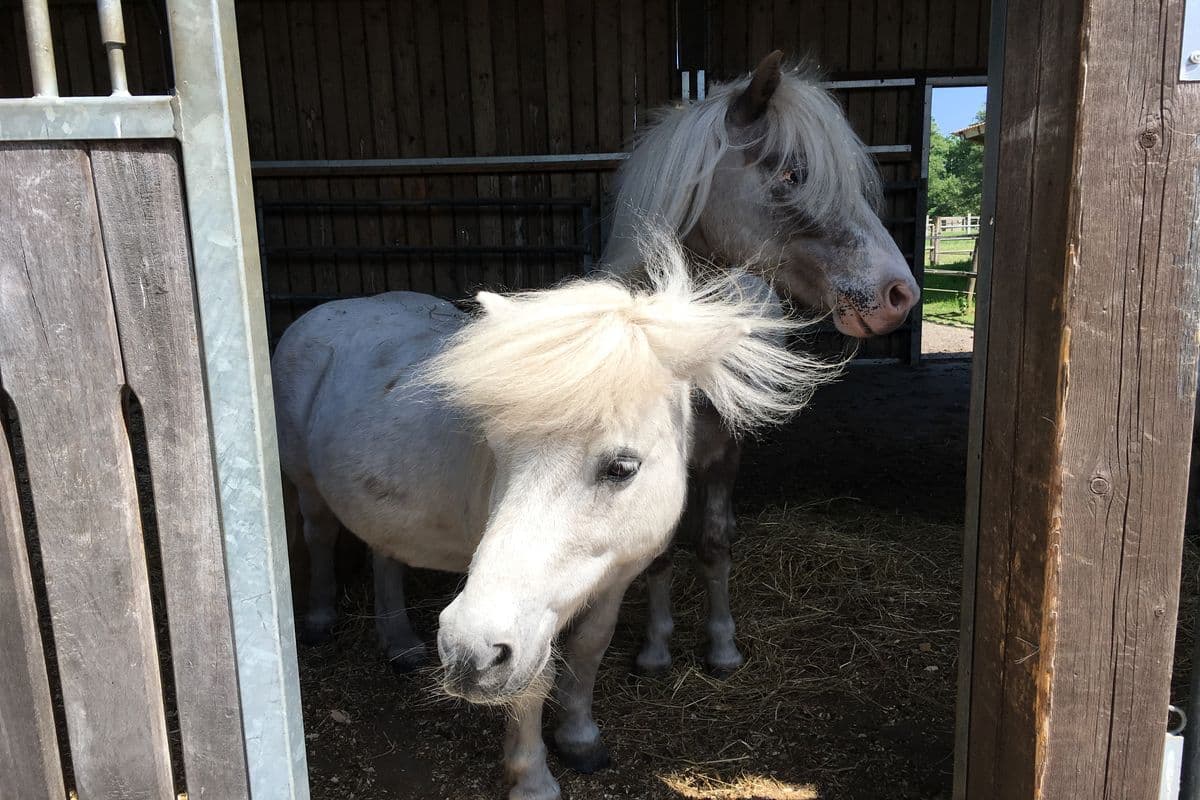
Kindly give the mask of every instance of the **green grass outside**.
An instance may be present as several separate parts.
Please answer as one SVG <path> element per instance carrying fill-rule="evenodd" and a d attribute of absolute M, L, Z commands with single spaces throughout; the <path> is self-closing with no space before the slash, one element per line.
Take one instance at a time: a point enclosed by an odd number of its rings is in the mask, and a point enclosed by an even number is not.
<path fill-rule="evenodd" d="M 972 327 L 974 323 L 975 309 L 974 299 L 964 296 L 969 281 L 968 276 L 926 275 L 925 280 L 924 305 L 924 319 L 944 324 Z M 966 251 L 967 259 L 953 262 L 942 261 L 936 268 L 940 270 L 971 271 L 970 246 Z M 928 264 L 926 268 L 934 268 L 933 264 Z"/>

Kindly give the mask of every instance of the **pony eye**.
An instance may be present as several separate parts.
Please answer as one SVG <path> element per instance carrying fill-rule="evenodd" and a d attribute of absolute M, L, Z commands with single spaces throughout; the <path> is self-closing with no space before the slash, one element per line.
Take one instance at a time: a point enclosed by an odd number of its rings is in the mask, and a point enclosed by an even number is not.
<path fill-rule="evenodd" d="M 623 483 L 633 478 L 637 473 L 640 467 L 640 460 L 631 456 L 618 456 L 609 460 L 605 465 L 600 476 L 602 481 L 617 483 Z"/>
<path fill-rule="evenodd" d="M 785 183 L 794 186 L 800 185 L 807 177 L 805 167 L 790 168 L 783 171 L 780 175 L 780 180 Z"/>

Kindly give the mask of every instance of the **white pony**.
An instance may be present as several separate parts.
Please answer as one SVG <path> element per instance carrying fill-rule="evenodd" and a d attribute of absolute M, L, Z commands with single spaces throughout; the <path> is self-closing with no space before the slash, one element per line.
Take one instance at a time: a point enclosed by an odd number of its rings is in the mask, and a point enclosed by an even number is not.
<path fill-rule="evenodd" d="M 658 121 L 640 134 L 630 159 L 619 172 L 613 229 L 603 254 L 606 268 L 635 275 L 641 267 L 635 236 L 648 219 L 675 233 L 694 265 L 753 269 L 782 296 L 810 312 L 831 314 L 836 327 L 847 336 L 862 338 L 890 332 L 902 324 L 921 294 L 907 263 L 875 212 L 881 184 L 875 166 L 836 100 L 820 86 L 816 74 L 781 68 L 781 51 L 766 56 L 750 76 L 714 87 L 705 101 L 660 112 Z M 741 448 L 713 409 L 701 403 L 696 412 L 696 436 L 683 539 L 694 539 L 708 597 L 706 664 L 715 675 L 727 674 L 742 665 L 729 603 L 728 583 L 734 528 L 732 497 Z M 670 602 L 671 560 L 669 554 L 655 560 L 648 572 L 648 620 L 645 642 L 636 663 L 643 673 L 665 672 L 671 665 L 669 642 L 673 627 Z"/>
<path fill-rule="evenodd" d="M 326 304 L 306 314 L 285 332 L 272 361 L 282 468 L 298 489 L 312 569 L 308 614 L 302 624 L 308 638 L 326 635 L 334 619 L 333 546 L 339 521 L 369 544 L 375 555 L 377 625 L 387 656 L 411 664 L 423 649 L 405 614 L 400 565 L 469 573 L 464 588 L 441 615 L 437 641 L 446 691 L 476 703 L 506 704 L 512 712 L 504 750 L 511 800 L 558 798 L 541 735 L 541 707 L 553 681 L 552 642 L 566 630 L 558 689 L 562 710 L 554 740 L 564 761 L 583 772 L 602 767 L 609 759 L 591 712 L 594 679 L 627 586 L 666 545 L 685 502 L 694 392 L 703 391 L 733 431 L 776 422 L 798 410 L 818 383 L 833 376 L 830 366 L 798 356 L 779 343 L 798 323 L 766 314 L 729 279 L 698 286 L 675 245 L 660 241 L 647 252 L 648 287 L 641 291 L 611 280 L 580 280 L 549 290 L 506 297 L 481 292 L 482 315 L 471 320 L 446 301 L 405 291 Z"/>

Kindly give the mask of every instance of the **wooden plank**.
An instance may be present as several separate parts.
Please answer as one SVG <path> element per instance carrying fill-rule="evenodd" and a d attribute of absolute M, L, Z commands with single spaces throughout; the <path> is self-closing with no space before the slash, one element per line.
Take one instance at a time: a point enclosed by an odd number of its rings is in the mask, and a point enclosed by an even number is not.
<path fill-rule="evenodd" d="M 715 64 L 713 79 L 731 79 L 745 75 L 756 66 L 755 56 L 749 49 L 748 6 L 738 0 L 721 0 L 720 6 L 723 17 L 723 33 L 717 33 L 719 37 L 724 39 L 723 60 L 720 64 Z"/>
<path fill-rule="evenodd" d="M 5 668 L 0 671 L 0 796 L 33 800 L 60 800 L 66 796 L 43 645 L 30 570 L 30 563 L 12 459 L 7 442 L 0 441 L 0 610 L 0 652 L 5 653 Z"/>
<path fill-rule="evenodd" d="M 746 5 L 748 9 L 747 32 L 749 64 L 753 66 L 766 55 L 776 49 L 779 45 L 774 32 L 775 21 L 773 4 L 772 0 L 754 0 Z"/>
<path fill-rule="evenodd" d="M 548 146 L 546 95 L 546 62 L 543 6 L 542 0 L 517 0 L 518 26 L 519 80 L 522 111 L 522 144 L 524 153 L 544 152 Z M 525 234 L 525 244 L 540 246 L 549 246 L 552 233 L 542 209 L 523 209 L 518 211 Z M 528 254 L 522 260 L 523 288 L 541 287 L 547 283 L 546 259 L 538 255 Z M 540 174 L 522 177 L 517 183 L 524 198 L 545 198 L 549 193 L 548 177 Z M 640 61 L 635 58 L 634 63 L 640 66 Z"/>
<path fill-rule="evenodd" d="M 280 158 L 276 143 L 276 128 L 272 119 L 274 97 L 272 79 L 290 91 L 291 76 L 273 74 L 267 60 L 266 37 L 283 37 L 286 42 L 287 29 L 286 20 L 275 19 L 270 27 L 264 24 L 264 3 L 260 0 L 243 0 L 238 7 L 239 47 L 242 57 L 243 85 L 246 111 L 249 147 L 252 158 Z M 292 292 L 289 264 L 286 257 L 278 256 L 265 262 L 265 285 L 271 329 L 268 334 L 277 338 L 294 316 L 289 308 L 285 314 L 270 299 L 270 295 Z M 283 217 L 275 213 L 263 213 L 260 247 L 287 246 Z M 278 182 L 265 180 L 256 182 L 255 192 L 258 202 L 268 202 L 279 199 Z"/>
<path fill-rule="evenodd" d="M 426 155 L 423 139 L 422 103 L 418 78 L 416 32 L 413 0 L 393 0 L 389 5 L 389 18 L 394 90 L 398 129 L 398 141 L 401 157 L 417 157 Z M 427 214 L 411 213 L 405 211 L 406 243 L 412 245 L 428 245 L 430 232 Z M 409 258 L 406 267 L 408 274 L 408 287 L 415 291 L 429 292 L 433 290 L 432 273 L 427 264 L 418 264 Z M 427 187 L 424 178 L 409 178 L 402 181 L 403 198 L 410 200 L 426 197 Z"/>
<path fill-rule="evenodd" d="M 442 16 L 443 80 L 446 109 L 448 153 L 452 156 L 475 156 L 472 109 L 472 94 L 465 0 L 445 0 L 440 5 Z M 460 296 L 479 283 L 482 273 L 482 262 L 478 260 L 466 261 L 460 258 L 447 261 L 445 294 Z M 453 215 L 446 215 L 453 226 L 453 243 L 461 245 L 474 246 L 480 243 L 479 211 L 468 207 L 454 208 Z M 471 175 L 453 176 L 450 182 L 450 192 L 453 197 L 470 199 L 476 196 L 476 181 Z"/>
<path fill-rule="evenodd" d="M 955 0 L 929 0 L 926 64 L 929 70 L 953 70 L 955 65 L 954 53 L 955 45 Z"/>
<path fill-rule="evenodd" d="M 341 0 L 317 0 L 313 5 L 316 43 L 316 55 L 324 138 L 323 158 L 350 158 L 353 152 L 350 136 L 348 107 L 346 93 L 346 63 L 341 36 L 345 8 Z M 316 265 L 317 292 L 338 294 L 357 291 L 362 282 L 358 279 L 359 260 L 353 256 L 319 260 Z M 352 216 L 341 212 L 322 212 L 319 216 L 329 220 L 320 230 L 329 238 L 321 240 L 320 245 L 351 246 L 357 245 L 357 229 Z M 341 201 L 354 199 L 353 189 L 349 180 L 328 180 L 324 186 L 328 198 Z"/>
<path fill-rule="evenodd" d="M 81 797 L 163 798 L 173 795 L 154 627 L 131 454 L 121 407 L 123 372 L 87 154 L 81 147 L 0 146 L 0 193 L 23 201 L 4 206 L 0 235 L 0 351 L 4 384 L 20 414 L 35 510 L 77 787 Z"/>
<path fill-rule="evenodd" d="M 1196 364 L 1197 252 L 1195 241 L 1199 157 L 1186 132 L 1200 129 L 1200 88 L 1175 81 L 1183 1 L 1170 0 L 1153 9 L 1113 0 L 1008 1 L 995 233 L 1003 244 L 1005 280 L 993 279 L 989 327 L 1006 333 L 988 338 L 986 410 L 982 422 L 978 560 L 965 791 L 966 797 L 1152 800 L 1157 797 L 1176 616 Z"/>
<path fill-rule="evenodd" d="M 666 104 L 675 96 L 674 43 L 671 26 L 672 0 L 644 0 L 644 33 L 646 60 L 646 67 L 643 85 L 645 89 L 645 109 L 652 111 Z"/>
<path fill-rule="evenodd" d="M 370 86 L 373 132 L 376 155 L 382 157 L 397 157 L 400 151 L 392 56 L 393 44 L 390 40 L 389 0 L 365 0 L 363 9 L 366 41 L 366 52 Z M 379 237 L 384 246 L 406 243 L 405 216 L 400 209 L 381 212 Z M 383 290 L 408 289 L 408 276 L 407 263 L 397 259 L 389 259 L 382 266 Z M 399 198 L 403 196 L 403 179 L 396 177 L 383 177 L 376 182 L 376 192 L 380 198 Z"/>
<path fill-rule="evenodd" d="M 520 96 L 520 70 L 518 58 L 517 7 L 515 0 L 490 0 L 492 39 L 491 46 L 495 73 L 496 147 L 501 154 L 516 154 L 525 152 L 522 135 L 522 112 Z M 520 218 L 514 213 L 506 212 L 502 214 L 505 245 L 526 244 L 525 234 Z M 515 288 L 525 285 L 523 265 L 516 259 L 507 256 L 504 260 L 504 281 L 507 286 Z M 523 185 L 515 176 L 505 176 L 499 179 L 501 197 L 520 197 Z M 599 4 L 606 7 L 613 4 Z"/>
<path fill-rule="evenodd" d="M 468 0 L 466 13 L 467 27 L 467 48 L 471 81 L 470 94 L 474 155 L 495 155 L 497 151 L 497 122 L 495 88 L 495 68 L 493 63 L 491 17 L 489 0 Z M 479 215 L 479 245 L 498 245 L 503 243 L 502 215 L 497 208 L 483 210 Z M 484 255 L 480 279 L 483 284 L 494 289 L 504 286 L 504 258 Z M 501 195 L 499 179 L 494 176 L 481 175 L 476 180 L 476 195 L 482 198 L 497 198 Z"/>
<path fill-rule="evenodd" d="M 909 71 L 921 71 L 926 69 L 927 61 L 928 13 L 929 0 L 903 0 L 902 23 L 902 39 L 900 59 L 900 68 Z"/>
<path fill-rule="evenodd" d="M 825 11 L 822 41 L 823 66 L 829 71 L 834 72 L 848 70 L 850 63 L 850 22 L 848 2 L 825 3 Z"/>
<path fill-rule="evenodd" d="M 549 141 L 548 152 L 559 154 L 570 152 L 571 127 L 570 60 L 567 31 L 568 24 L 566 0 L 545 0 L 544 5 L 546 110 Z M 573 210 L 558 210 L 553 213 L 552 243 L 556 245 L 569 245 L 575 243 L 574 214 Z M 555 198 L 567 197 L 572 193 L 573 177 L 566 174 L 551 174 L 549 181 L 550 194 Z M 554 283 L 570 272 L 573 266 L 569 259 L 555 256 L 548 259 L 547 281 Z"/>
<path fill-rule="evenodd" d="M 826 54 L 827 46 L 823 38 L 828 5 L 820 0 L 798 0 L 794 14 L 791 38 L 789 45 L 791 55 L 799 59 L 809 57 L 824 69 L 829 69 Z"/>
<path fill-rule="evenodd" d="M 416 13 L 415 18 L 418 73 L 422 111 L 424 156 L 443 156 L 449 154 L 447 126 L 447 109 L 444 84 L 441 7 L 426 8 Z M 433 210 L 426 213 L 429 227 L 429 242 L 435 246 L 451 246 L 454 242 L 453 216 L 445 210 Z M 427 288 L 422 290 L 437 293 L 448 288 L 445 272 L 445 262 L 423 255 L 414 265 L 414 273 L 423 275 Z M 452 183 L 448 177 L 436 176 L 426 180 L 429 196 L 436 198 L 446 198 L 452 194 Z"/>
<path fill-rule="evenodd" d="M 571 150 L 577 153 L 593 153 L 598 151 L 598 128 L 595 41 L 594 8 L 590 0 L 568 0 L 567 11 L 570 20 L 578 21 L 569 26 L 570 45 L 569 60 L 572 132 L 571 137 Z M 573 177 L 575 196 L 589 198 L 592 202 L 592 207 L 598 219 L 601 203 L 599 182 L 594 174 L 578 174 Z M 593 246 L 602 246 L 598 226 L 591 233 Z"/>
<path fill-rule="evenodd" d="M 352 158 L 370 158 L 378 155 L 373 136 L 374 115 L 366 53 L 366 33 L 364 25 L 362 0 L 343 0 L 338 4 L 343 87 L 350 152 Z M 381 264 L 374 260 L 355 259 L 348 270 L 343 270 L 343 291 L 349 294 L 372 294 L 382 291 Z M 353 229 L 353 241 L 359 245 L 376 247 L 380 245 L 380 226 L 378 214 L 366 209 L 361 209 L 352 214 L 339 214 L 348 230 Z M 374 178 L 361 178 L 346 182 L 345 190 L 350 197 L 357 199 L 373 199 L 378 197 L 378 183 Z"/>
<path fill-rule="evenodd" d="M 966 70 L 982 70 L 987 63 L 986 53 L 980 52 L 978 41 L 978 33 L 981 28 L 986 32 L 987 24 L 980 19 L 987 14 L 982 10 L 987 7 L 979 0 L 955 0 L 953 35 L 953 62 L 955 67 Z"/>
<path fill-rule="evenodd" d="M 855 72 L 869 72 L 873 67 L 875 58 L 873 42 L 876 34 L 875 15 L 876 0 L 850 0 L 850 40 L 849 69 Z M 871 141 L 874 113 L 874 93 L 870 91 L 855 91 L 847 93 L 846 106 L 847 118 L 855 131 L 868 144 L 876 144 Z"/>
<path fill-rule="evenodd" d="M 188 796 L 249 799 L 249 791 L 223 543 L 200 352 L 180 173 L 173 142 L 95 144 L 92 149 L 92 165 L 127 383 L 143 408 L 168 618 Z"/>

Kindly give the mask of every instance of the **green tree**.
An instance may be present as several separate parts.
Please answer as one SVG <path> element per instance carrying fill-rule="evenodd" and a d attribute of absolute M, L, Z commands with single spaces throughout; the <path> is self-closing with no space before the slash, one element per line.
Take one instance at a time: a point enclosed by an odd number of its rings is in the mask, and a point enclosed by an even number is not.
<path fill-rule="evenodd" d="M 928 211 L 929 216 L 947 216 L 976 215 L 980 213 L 982 196 L 983 152 L 982 146 L 953 135 L 948 136 L 942 133 L 934 121 L 931 125 L 930 137 Z M 983 110 L 976 114 L 976 122 L 983 122 Z"/>

